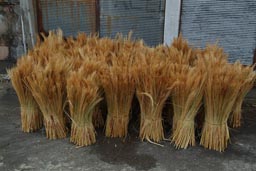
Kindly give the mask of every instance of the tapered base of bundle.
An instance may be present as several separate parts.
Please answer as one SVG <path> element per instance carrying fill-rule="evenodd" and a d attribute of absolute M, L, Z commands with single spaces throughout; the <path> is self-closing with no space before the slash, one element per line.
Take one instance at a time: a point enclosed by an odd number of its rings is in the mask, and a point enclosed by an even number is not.
<path fill-rule="evenodd" d="M 176 148 L 181 148 L 186 149 L 189 145 L 194 146 L 195 144 L 195 136 L 194 121 L 192 120 L 181 120 L 177 122 L 176 128 L 174 132 L 173 131 L 172 142 L 175 144 Z"/>
<path fill-rule="evenodd" d="M 22 131 L 25 132 L 33 132 L 38 130 L 42 128 L 43 124 L 43 118 L 41 113 L 39 109 L 40 108 L 34 107 L 21 107 L 21 113 Z"/>
<path fill-rule="evenodd" d="M 178 120 L 176 115 L 173 116 L 172 125 L 172 132 L 175 132 L 177 127 L 177 124 Z"/>
<path fill-rule="evenodd" d="M 230 123 L 231 127 L 236 128 L 241 127 L 241 123 L 242 115 L 241 111 L 242 107 L 242 102 L 241 104 L 234 106 L 234 108 L 233 112 L 230 117 Z"/>
<path fill-rule="evenodd" d="M 49 120 L 44 120 L 44 122 L 46 133 L 46 137 L 49 139 L 58 139 L 65 138 L 66 136 L 66 130 L 64 122 L 62 123 L 56 120 L 51 119 Z"/>
<path fill-rule="evenodd" d="M 226 123 L 224 124 L 215 124 L 205 123 L 202 132 L 202 137 L 201 135 L 200 145 L 201 145 L 211 150 L 215 150 L 221 152 L 223 152 L 226 148 L 228 144 L 229 139 L 230 139 L 228 127 Z"/>
<path fill-rule="evenodd" d="M 81 146 L 87 146 L 95 143 L 96 142 L 95 131 L 93 124 L 89 123 L 85 125 L 81 126 L 79 126 L 76 124 L 72 123 L 71 132 L 71 134 L 70 141 L 76 145 Z"/>
<path fill-rule="evenodd" d="M 162 123 L 162 119 L 161 118 L 155 119 L 141 118 L 140 131 L 140 135 L 141 140 L 146 140 L 150 141 L 153 140 L 154 142 L 158 142 L 164 139 L 164 135 Z"/>
<path fill-rule="evenodd" d="M 94 127 L 96 128 L 100 128 L 100 127 L 104 126 L 104 120 L 100 109 L 96 109 L 94 113 L 93 114 L 93 119 L 92 117 Z"/>
<path fill-rule="evenodd" d="M 129 117 L 127 116 L 112 116 L 108 115 L 107 117 L 106 126 L 105 136 L 115 138 L 113 137 L 117 137 L 121 138 L 122 137 L 126 137 L 128 130 Z"/>
<path fill-rule="evenodd" d="M 232 128 L 237 128 L 241 127 L 241 119 L 242 115 L 241 117 L 241 112 L 234 112 L 230 119 L 230 124 Z"/>

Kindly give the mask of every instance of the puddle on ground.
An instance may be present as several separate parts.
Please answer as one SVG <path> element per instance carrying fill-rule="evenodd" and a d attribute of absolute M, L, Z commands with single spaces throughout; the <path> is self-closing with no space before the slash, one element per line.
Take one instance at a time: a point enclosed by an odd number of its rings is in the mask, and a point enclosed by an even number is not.
<path fill-rule="evenodd" d="M 99 159 L 107 163 L 112 164 L 118 164 L 123 165 L 121 164 L 126 164 L 136 169 L 137 170 L 148 170 L 156 167 L 157 160 L 152 156 L 147 154 L 138 154 L 137 151 L 137 147 L 139 147 L 139 143 L 141 143 L 138 139 L 134 138 L 127 139 L 123 142 L 121 138 L 109 138 L 103 137 L 103 134 L 98 137 L 102 137 L 92 149 L 91 153 L 95 154 Z"/>

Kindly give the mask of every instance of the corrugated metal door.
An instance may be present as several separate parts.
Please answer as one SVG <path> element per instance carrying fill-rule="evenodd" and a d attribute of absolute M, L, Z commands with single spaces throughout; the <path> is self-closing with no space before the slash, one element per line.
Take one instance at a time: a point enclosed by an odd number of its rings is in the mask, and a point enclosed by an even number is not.
<path fill-rule="evenodd" d="M 163 43 L 164 24 L 165 4 L 165 0 L 100 0 L 100 36 L 104 36 L 115 37 L 116 33 L 120 32 L 127 35 L 131 29 L 133 32 L 133 37 L 138 38 L 143 38 L 146 44 L 153 46 L 158 44 Z"/>
<path fill-rule="evenodd" d="M 61 28 L 64 32 L 65 36 L 72 35 L 76 35 L 79 31 L 88 33 L 95 32 L 96 30 L 96 0 L 40 0 L 39 3 L 39 9 L 40 7 L 43 28 L 46 32 L 47 31 L 54 29 Z"/>
<path fill-rule="evenodd" d="M 186 0 L 182 0 L 181 23 L 181 32 L 185 38 L 187 38 L 190 42 L 196 46 L 200 47 L 204 47 L 208 43 L 215 43 L 218 39 L 219 45 L 223 46 L 225 51 L 230 55 L 229 59 L 231 63 L 238 59 L 244 64 L 251 64 L 252 62 L 253 50 L 256 46 L 256 0 L 240 0 L 242 1 L 234 0 L 192 0 L 194 1 Z"/>
<path fill-rule="evenodd" d="M 146 44 L 153 46 L 163 42 L 165 5 L 165 0 L 75 0 L 39 0 L 39 6 L 41 13 L 42 26 L 45 31 L 60 28 L 64 31 L 65 35 L 76 35 L 77 31 L 82 31 L 88 33 L 99 31 L 100 36 L 104 36 L 115 37 L 116 33 L 120 32 L 127 35 L 129 31 L 133 31 L 133 37 L 138 38 L 143 38 Z M 97 2 L 100 2 L 100 8 L 97 12 Z M 99 11 L 100 16 L 97 15 Z M 98 23 L 99 19 L 101 23 Z M 100 30 L 97 30 L 99 26 Z"/>

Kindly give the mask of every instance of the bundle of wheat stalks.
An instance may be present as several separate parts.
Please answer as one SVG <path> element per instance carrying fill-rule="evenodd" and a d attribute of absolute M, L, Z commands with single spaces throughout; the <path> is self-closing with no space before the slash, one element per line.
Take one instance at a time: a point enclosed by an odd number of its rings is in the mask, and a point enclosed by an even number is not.
<path fill-rule="evenodd" d="M 247 94 L 252 88 L 256 79 L 255 73 L 253 71 L 253 67 L 248 66 L 244 66 L 237 64 L 236 63 L 236 68 L 241 74 L 240 80 L 242 85 L 240 88 L 235 102 L 233 108 L 230 118 L 230 123 L 233 128 L 239 127 L 241 126 L 242 112 L 242 108 L 243 100 Z"/>
<path fill-rule="evenodd" d="M 207 148 L 219 151 L 223 151 L 227 146 L 228 142 L 230 138 L 228 126 L 228 119 L 232 111 L 237 98 L 242 94 L 237 93 L 242 89 L 242 87 L 245 81 L 244 79 L 244 75 L 242 71 L 242 66 L 238 61 L 234 64 L 229 64 L 225 58 L 222 49 L 216 48 L 216 46 L 212 46 L 207 48 L 204 53 L 203 58 L 198 59 L 199 63 L 201 62 L 207 69 L 207 75 L 205 89 L 204 97 L 205 113 L 205 118 L 200 144 Z M 255 73 L 251 72 L 252 75 L 249 77 L 255 77 Z"/>
<path fill-rule="evenodd" d="M 44 119 L 44 125 L 46 130 L 46 134 L 47 138 L 51 139 L 62 138 L 66 137 L 66 131 L 65 120 L 63 112 L 64 105 L 66 97 L 65 89 L 66 87 L 66 72 L 63 65 L 60 60 L 55 59 L 55 62 L 52 61 L 44 67 L 37 66 L 37 68 L 27 78 L 27 84 L 31 91 L 42 112 Z"/>
<path fill-rule="evenodd" d="M 30 56 L 25 57 L 21 57 L 17 62 L 17 67 L 13 68 L 10 70 L 8 70 L 8 73 L 11 79 L 12 84 L 16 92 L 19 99 L 21 110 L 21 115 L 22 131 L 27 132 L 32 132 L 42 128 L 43 122 L 43 120 L 41 112 L 29 88 L 27 87 L 26 82 L 27 77 L 33 70 L 33 60 Z"/>
<path fill-rule="evenodd" d="M 134 55 L 132 52 L 133 48 L 136 49 L 137 43 L 133 44 L 129 38 L 123 40 L 119 37 L 113 45 L 114 50 L 112 54 L 104 57 L 103 59 L 105 62 L 104 68 L 101 72 L 100 77 L 101 84 L 104 90 L 107 104 L 107 108 L 108 112 L 107 114 L 105 135 L 108 137 L 126 137 L 128 130 L 128 126 L 131 107 L 134 94 L 135 90 L 135 84 L 133 76 L 133 65 Z"/>
<path fill-rule="evenodd" d="M 196 142 L 195 138 L 197 125 L 203 125 L 202 128 L 200 144 L 207 148 L 219 151 L 224 151 L 230 139 L 228 125 L 228 120 L 232 127 L 239 127 L 241 123 L 241 111 L 243 99 L 252 87 L 256 77 L 253 67 L 243 66 L 238 62 L 231 64 L 227 62 L 227 56 L 222 49 L 216 45 L 209 45 L 204 50 L 193 48 L 181 36 L 174 40 L 171 46 L 160 45 L 156 47 L 147 47 L 142 40 L 132 40 L 130 33 L 126 38 L 120 34 L 114 39 L 106 38 L 100 38 L 96 35 L 87 35 L 80 32 L 76 38 L 70 37 L 64 40 L 62 31 L 58 30 L 54 32 L 50 32 L 48 37 L 43 35 L 43 41 L 38 43 L 27 55 L 18 60 L 16 67 L 8 71 L 20 101 L 21 109 L 22 131 L 27 132 L 36 131 L 44 125 L 48 139 L 65 138 L 70 128 L 70 141 L 79 146 L 86 146 L 96 142 L 95 127 L 102 127 L 104 122 L 99 103 L 104 97 L 107 104 L 107 110 L 105 126 L 105 136 L 110 137 L 126 137 L 128 133 L 128 125 L 131 118 L 132 98 L 137 97 L 140 108 L 140 127 L 139 136 L 141 140 L 146 140 L 152 143 L 159 142 L 165 138 L 162 113 L 167 99 L 171 99 L 171 105 L 173 109 L 172 118 L 172 129 L 170 139 L 177 148 L 186 148 L 190 145 L 194 146 Z M 205 113 L 199 114 L 199 109 L 203 105 Z M 68 127 L 71 121 L 71 128 Z M 196 117 L 201 117 L 197 121 Z"/>
<path fill-rule="evenodd" d="M 219 151 L 223 151 L 227 146 L 228 141 L 230 137 L 229 136 L 229 132 L 227 124 L 228 117 L 232 110 L 235 100 L 237 96 L 237 93 L 240 88 L 241 84 L 236 83 L 239 79 L 236 72 L 232 66 L 227 64 L 222 66 L 221 65 L 217 66 L 217 62 L 214 66 L 208 66 L 210 71 L 208 73 L 208 77 L 206 81 L 205 96 L 205 120 L 203 128 L 202 133 L 200 144 L 210 149 L 218 150 Z"/>
<path fill-rule="evenodd" d="M 173 40 L 171 47 L 157 47 L 158 51 L 162 52 L 174 65 L 174 70 L 173 70 L 176 80 L 176 85 L 171 93 L 172 104 L 171 108 L 173 109 L 172 128 L 172 135 L 170 138 L 177 148 L 186 148 L 190 145 L 195 145 L 195 118 L 198 113 L 198 111 L 202 104 L 202 99 L 204 92 L 204 84 L 206 75 L 205 72 L 205 68 L 201 65 L 196 64 L 196 54 L 198 50 L 191 47 L 186 40 L 184 40 L 181 36 Z"/>
<path fill-rule="evenodd" d="M 134 76 L 136 80 L 136 93 L 140 106 L 140 131 L 139 135 L 142 140 L 146 139 L 151 142 L 151 140 L 158 142 L 164 139 L 164 133 L 162 123 L 162 111 L 166 100 L 169 96 L 175 84 L 174 65 L 168 59 L 163 57 L 156 51 L 152 49 L 148 49 L 137 58 L 135 66 Z"/>
<path fill-rule="evenodd" d="M 32 56 L 33 54 L 34 62 L 32 63 L 33 67 L 33 71 L 26 77 L 26 84 L 31 92 L 39 107 L 43 115 L 44 124 L 47 138 L 51 139 L 62 138 L 66 137 L 66 127 L 65 118 L 63 112 L 64 105 L 66 98 L 66 76 L 69 69 L 69 65 L 65 62 L 64 57 L 63 39 L 62 32 L 58 31 L 57 33 L 50 32 L 49 36 L 44 38 L 44 43 L 37 46 L 31 54 Z"/>
<path fill-rule="evenodd" d="M 72 123 L 71 130 L 71 135 L 70 140 L 75 144 L 81 146 L 86 146 L 92 144 L 96 142 L 94 126 L 92 121 L 95 110 L 96 105 L 101 101 L 98 82 L 96 73 L 99 66 L 96 62 L 87 62 L 82 64 L 81 68 L 77 71 L 71 72 L 67 80 L 67 95 L 69 104 Z"/>
<path fill-rule="evenodd" d="M 187 65 L 176 64 L 175 69 L 175 74 L 177 78 L 177 86 L 175 86 L 174 91 L 172 95 L 172 102 L 174 111 L 173 122 L 172 132 L 173 132 L 172 136 L 172 140 L 177 148 L 186 148 L 190 145 L 195 146 L 195 121 L 194 121 L 198 111 L 201 106 L 204 92 L 204 83 L 206 75 L 200 66 L 196 66 L 192 67 Z"/>

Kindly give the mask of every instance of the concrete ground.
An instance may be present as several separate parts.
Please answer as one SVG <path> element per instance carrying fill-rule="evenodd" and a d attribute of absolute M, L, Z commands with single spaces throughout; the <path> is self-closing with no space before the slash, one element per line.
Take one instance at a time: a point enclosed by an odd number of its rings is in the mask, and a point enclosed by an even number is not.
<path fill-rule="evenodd" d="M 69 138 L 58 140 L 50 140 L 46 139 L 44 130 L 33 133 L 23 133 L 21 129 L 19 103 L 15 93 L 10 84 L 5 82 L 0 82 L 0 169 L 1 171 L 54 170 L 60 171 L 71 170 L 91 170 L 95 171 L 99 170 L 110 171 L 114 170 L 121 171 L 146 170 L 156 171 L 175 170 L 179 171 L 186 170 L 204 171 L 209 170 L 239 171 L 243 170 L 248 171 L 256 170 L 256 89 L 253 89 L 246 98 L 243 109 L 244 119 L 242 128 L 231 130 L 231 143 L 223 154 L 205 149 L 198 144 L 185 150 L 176 150 L 173 145 L 168 142 L 162 142 L 164 147 L 153 145 L 146 142 L 142 142 L 137 138 L 138 134 L 138 130 L 132 128 L 127 139 L 113 139 L 104 137 L 102 129 L 97 131 L 97 143 L 91 146 L 79 148 L 69 142 Z"/>

